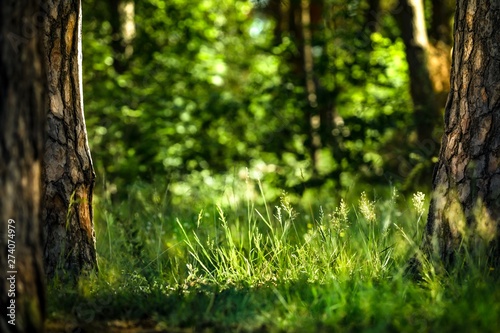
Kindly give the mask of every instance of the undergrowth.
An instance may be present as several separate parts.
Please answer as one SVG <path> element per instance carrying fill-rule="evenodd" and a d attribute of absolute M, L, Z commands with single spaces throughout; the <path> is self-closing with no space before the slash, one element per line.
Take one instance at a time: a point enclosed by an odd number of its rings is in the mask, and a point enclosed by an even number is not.
<path fill-rule="evenodd" d="M 437 274 L 429 263 L 424 261 L 422 279 L 417 281 L 405 275 L 408 260 L 417 254 L 421 242 L 427 204 L 424 194 L 419 192 L 407 198 L 393 189 L 378 197 L 376 193 L 362 192 L 345 199 L 331 197 L 331 201 L 306 207 L 295 197 L 284 192 L 276 202 L 266 202 L 265 190 L 259 182 L 254 184 L 261 197 L 257 199 L 249 195 L 247 181 L 240 194 L 207 195 L 207 201 L 197 202 L 186 196 L 184 205 L 173 206 L 167 191 L 139 185 L 131 190 L 128 201 L 118 204 L 113 202 L 103 193 L 96 201 L 97 248 L 99 257 L 99 274 L 81 280 L 76 289 L 54 281 L 49 288 L 49 320 L 64 321 L 70 330 L 99 321 L 120 320 L 153 321 L 155 329 L 167 331 L 188 328 L 196 331 L 329 332 L 365 331 L 370 332 L 494 332 L 500 330 L 500 293 L 495 278 L 479 267 L 468 267 L 468 274 Z"/>

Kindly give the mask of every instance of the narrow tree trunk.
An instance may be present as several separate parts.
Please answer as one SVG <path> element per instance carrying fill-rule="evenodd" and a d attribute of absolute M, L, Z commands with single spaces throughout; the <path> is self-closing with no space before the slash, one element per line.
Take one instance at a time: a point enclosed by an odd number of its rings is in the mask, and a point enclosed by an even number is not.
<path fill-rule="evenodd" d="M 429 32 L 429 37 L 435 42 L 440 41 L 448 45 L 452 45 L 452 29 L 451 20 L 453 16 L 454 9 L 453 6 L 454 0 L 431 0 L 432 10 L 432 15 L 430 27 Z"/>
<path fill-rule="evenodd" d="M 113 66 L 118 73 L 122 73 L 127 67 L 127 62 L 133 53 L 133 49 L 132 42 L 135 36 L 135 2 L 131 0 L 110 0 L 108 3 L 110 14 L 110 20 L 112 31 L 112 41 L 111 45 L 114 52 L 114 59 Z"/>
<path fill-rule="evenodd" d="M 270 0 L 267 5 L 266 9 L 268 13 L 272 16 L 276 23 L 275 24 L 273 32 L 273 37 L 274 35 L 273 41 L 274 45 L 280 45 L 282 42 L 282 35 L 284 31 L 286 31 L 288 24 L 287 9 L 288 5 L 285 1 L 279 0 Z"/>
<path fill-rule="evenodd" d="M 88 144 L 83 109 L 81 47 L 81 2 L 76 0 L 67 1 L 55 0 L 50 3 L 51 11 L 48 16 L 45 29 L 46 36 L 45 45 L 49 71 L 50 109 L 47 118 L 47 139 L 44 160 L 44 177 L 45 185 L 43 215 L 44 225 L 43 229 L 45 239 L 44 262 L 47 275 L 52 278 L 58 271 L 77 277 L 83 271 L 97 269 L 93 221 L 92 200 L 94 180 L 94 172 Z"/>
<path fill-rule="evenodd" d="M 300 53 L 301 71 L 307 101 L 304 112 L 309 129 L 309 148 L 312 164 L 313 175 L 317 173 L 317 158 L 318 150 L 321 146 L 321 138 L 319 134 L 319 130 L 321 125 L 321 120 L 318 111 L 318 89 L 315 77 L 314 64 L 314 60 L 312 50 L 312 44 L 313 32 L 311 18 L 311 5 L 310 0 L 300 0 L 300 4 L 298 7 L 298 22 L 297 26 L 298 30 L 298 40 Z"/>
<path fill-rule="evenodd" d="M 303 108 L 303 121 L 306 138 L 304 144 L 311 159 L 313 173 L 316 173 L 316 151 L 320 145 L 318 131 L 320 125 L 319 118 L 315 113 L 317 106 L 317 90 L 316 83 L 314 79 L 314 61 L 312 51 L 312 42 L 313 32 L 311 26 L 311 0 L 290 0 L 286 1 L 278 0 L 271 0 L 268 5 L 267 9 L 273 17 L 276 22 L 276 26 L 274 32 L 276 42 L 281 42 L 281 36 L 285 33 L 290 36 L 295 45 L 297 52 L 291 56 L 289 60 L 290 66 L 294 74 L 298 79 L 298 83 L 303 89 L 303 95 L 304 99 Z"/>
<path fill-rule="evenodd" d="M 428 42 L 423 7 L 423 0 L 400 0 L 401 9 L 397 16 L 406 50 L 406 55 L 409 68 L 411 96 L 414 108 L 414 116 L 419 142 L 426 142 L 433 139 L 433 130 L 436 123 L 439 123 L 439 114 L 434 95 L 432 83 L 429 73 L 427 58 L 428 46 Z"/>
<path fill-rule="evenodd" d="M 462 249 L 467 249 L 470 255 L 484 255 L 484 249 L 491 264 L 498 267 L 500 262 L 500 90 L 500 2 L 493 0 L 480 0 L 476 1 L 458 0 L 456 9 L 453 60 L 451 75 L 451 89 L 448 99 L 445 116 L 445 128 L 438 164 L 435 170 L 433 185 L 434 192 L 430 207 L 423 248 L 429 253 L 436 254 L 448 268 Z"/>
<path fill-rule="evenodd" d="M 36 32 L 36 14 L 39 10 L 37 1 L 29 0 L 13 0 L 3 2 L 0 8 L 0 197 L 0 263 L 2 278 L 0 282 L 0 298 L 2 306 L 2 313 L 0 317 L 0 331 L 5 333 L 14 332 L 40 332 L 43 328 L 44 314 L 43 310 L 45 301 L 40 229 L 41 171 L 44 136 L 44 122 L 46 106 L 46 80 L 41 39 Z"/>
<path fill-rule="evenodd" d="M 428 56 L 428 64 L 430 75 L 432 82 L 437 104 L 439 108 L 440 112 L 444 109 L 449 91 L 451 59 L 451 51 L 453 42 L 452 37 L 452 20 L 454 12 L 454 0 L 431 0 L 431 23 L 429 29 L 429 36 L 430 42 Z"/>
<path fill-rule="evenodd" d="M 311 159 L 313 175 L 317 176 L 317 162 L 320 149 L 325 146 L 331 146 L 333 151 L 337 144 L 333 144 L 334 112 L 333 101 L 335 93 L 328 91 L 320 84 L 319 79 L 317 64 L 326 58 L 326 40 L 324 35 L 324 0 L 271 0 L 266 8 L 276 22 L 274 33 L 276 43 L 280 43 L 283 34 L 290 36 L 295 45 L 297 52 L 290 57 L 289 62 L 293 72 L 303 90 L 304 101 L 302 105 L 303 113 L 303 124 L 306 137 L 304 144 Z M 315 59 L 313 52 L 313 46 L 320 46 L 325 54 L 321 60 Z M 323 70 L 328 69 L 327 65 L 323 64 Z"/>
<path fill-rule="evenodd" d="M 379 27 L 380 13 L 381 6 L 380 0 L 368 0 L 368 6 L 364 13 L 365 19 L 365 30 L 366 28 L 369 34 L 370 34 L 378 31 Z"/>

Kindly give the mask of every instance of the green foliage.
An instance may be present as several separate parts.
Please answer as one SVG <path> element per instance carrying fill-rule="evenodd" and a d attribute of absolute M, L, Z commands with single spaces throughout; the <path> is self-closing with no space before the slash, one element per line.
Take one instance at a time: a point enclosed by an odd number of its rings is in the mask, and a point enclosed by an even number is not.
<path fill-rule="evenodd" d="M 56 283 L 49 288 L 49 326 L 62 322 L 68 330 L 80 327 L 88 331 L 108 330 L 120 320 L 133 321 L 133 325 L 166 330 L 190 329 L 223 331 L 310 332 L 353 331 L 382 332 L 393 331 L 416 332 L 439 331 L 496 332 L 500 327 L 500 296 L 495 275 L 478 262 L 469 267 L 468 273 L 441 275 L 434 272 L 431 265 L 424 261 L 423 280 L 415 281 L 404 275 L 407 261 L 416 251 L 427 203 L 422 192 L 406 199 L 394 189 L 388 197 L 374 196 L 363 192 L 352 199 L 326 202 L 313 213 L 303 209 L 301 204 L 291 204 L 292 197 L 284 192 L 278 202 L 259 205 L 247 197 L 247 183 L 240 182 L 235 188 L 235 194 L 244 205 L 237 206 L 223 199 L 206 203 L 205 209 L 198 214 L 193 211 L 171 211 L 163 195 L 163 189 L 142 186 L 131 193 L 129 199 L 121 206 L 111 205 L 109 199 L 100 198 L 97 205 L 97 235 L 100 269 L 99 276 L 81 280 L 76 292 Z M 140 250 L 135 246 L 140 239 Z"/>
<path fill-rule="evenodd" d="M 86 35 L 84 48 L 90 56 L 86 63 L 92 70 L 86 72 L 86 104 L 88 123 L 92 146 L 99 170 L 121 181 L 140 177 L 151 180 L 154 175 L 169 175 L 175 179 L 196 170 L 211 169 L 217 171 L 226 170 L 229 165 L 255 158 L 263 140 L 268 140 L 282 120 L 273 117 L 271 100 L 279 91 L 281 81 L 277 72 L 279 61 L 275 55 L 256 51 L 268 43 L 267 39 L 249 37 L 257 24 L 248 19 L 251 8 L 250 3 L 223 1 L 200 1 L 194 8 L 182 2 L 145 1 L 136 4 L 137 35 L 134 44 L 134 53 L 128 62 L 128 70 L 118 74 L 113 66 L 113 55 L 109 45 L 110 26 L 108 22 L 87 19 L 88 30 L 98 32 Z"/>
<path fill-rule="evenodd" d="M 275 36 L 276 24 L 265 1 L 213 0 L 135 1 L 135 35 L 128 49 L 120 44 L 112 2 L 83 1 L 84 84 L 85 108 L 90 143 L 98 177 L 94 202 L 100 275 L 81 280 L 76 290 L 55 282 L 49 289 L 49 325 L 63 322 L 64 330 L 111 331 L 115 319 L 118 331 L 129 321 L 148 330 L 303 332 L 386 331 L 495 332 L 500 328 L 500 299 L 495 272 L 477 262 L 464 274 L 439 275 L 424 259 L 422 281 L 414 281 L 405 275 L 409 258 L 418 253 L 427 204 L 422 192 L 410 197 L 387 188 L 387 183 L 414 185 L 422 169 L 430 169 L 429 147 L 414 145 L 414 129 L 404 48 L 391 15 L 382 15 L 377 33 L 367 33 L 365 19 L 366 1 L 325 0 L 323 27 L 313 35 L 314 80 L 319 83 L 318 101 L 332 110 L 334 126 L 328 134 L 318 130 L 322 145 L 311 155 L 311 120 L 321 113 L 308 102 L 304 79 L 297 70 L 298 38 L 292 29 Z M 388 11 L 394 0 L 381 3 Z"/>
<path fill-rule="evenodd" d="M 151 0 L 136 2 L 134 20 L 136 32 L 127 52 L 116 48 L 116 17 L 109 4 L 86 0 L 84 4 L 83 36 L 85 109 L 91 149 L 99 179 L 117 188 L 120 200 L 126 198 L 127 186 L 139 179 L 151 183 L 159 181 L 173 185 L 186 183 L 190 178 L 205 178 L 206 172 L 213 174 L 225 173 L 260 172 L 264 181 L 276 189 L 286 187 L 300 193 L 308 186 L 350 187 L 358 178 L 383 183 L 392 180 L 398 182 L 405 178 L 394 163 L 395 154 L 408 161 L 410 142 L 406 137 L 412 122 L 406 63 L 402 42 L 393 38 L 394 22 L 385 18 L 382 25 L 387 37 L 379 33 L 369 36 L 363 29 L 361 2 L 356 5 L 333 4 L 335 10 L 325 12 L 325 19 L 342 25 L 336 29 L 327 22 L 324 29 L 317 33 L 313 42 L 315 73 L 324 90 L 319 98 L 337 110 L 336 126 L 331 133 L 323 134 L 332 144 L 325 144 L 317 153 L 317 170 L 313 169 L 309 144 L 309 122 L 304 116 L 306 105 L 304 84 L 294 71 L 291 60 L 298 53 L 294 35 L 285 35 L 278 44 L 272 35 L 276 23 L 249 1 L 207 0 L 192 2 Z M 391 148 L 397 142 L 400 152 Z"/>

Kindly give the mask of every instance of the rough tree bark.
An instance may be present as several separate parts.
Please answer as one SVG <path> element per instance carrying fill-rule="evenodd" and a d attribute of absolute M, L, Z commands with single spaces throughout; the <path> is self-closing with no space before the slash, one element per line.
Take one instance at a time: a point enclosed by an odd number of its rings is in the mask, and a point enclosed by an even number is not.
<path fill-rule="evenodd" d="M 41 175 L 44 135 L 44 124 L 46 105 L 46 76 L 43 64 L 43 52 L 41 39 L 36 33 L 36 14 L 38 10 L 38 0 L 9 0 L 2 3 L 0 7 L 0 197 L 0 261 L 2 269 L 2 278 L 0 282 L 0 298 L 2 306 L 0 325 L 0 332 L 42 332 L 44 317 L 43 308 L 45 303 L 42 259 L 41 254 L 40 208 L 41 192 Z M 7 307 L 15 307 L 13 312 Z M 7 316 L 15 312 L 15 317 Z"/>
<path fill-rule="evenodd" d="M 441 149 L 433 180 L 433 193 L 425 232 L 424 249 L 427 253 L 434 254 L 448 267 L 455 262 L 458 254 L 465 249 L 472 255 L 487 256 L 490 264 L 498 267 L 500 263 L 500 28 L 500 2 L 496 0 L 480 0 L 474 1 L 458 0 L 456 6 L 453 59 L 451 75 L 451 89 L 446 106 L 445 121 L 445 132 L 443 136 Z"/>
<path fill-rule="evenodd" d="M 95 176 L 89 149 L 83 111 L 81 47 L 81 1 L 75 0 L 68 1 L 52 0 L 47 5 L 48 11 L 45 23 L 45 38 L 44 42 L 49 74 L 49 111 L 47 115 L 47 137 L 44 160 L 44 204 L 42 215 L 44 223 L 43 230 L 45 239 L 44 260 L 46 273 L 50 278 L 59 273 L 76 277 L 84 271 L 97 269 L 92 204 L 93 189 Z"/>
<path fill-rule="evenodd" d="M 429 46 L 425 22 L 423 4 L 423 0 L 401 0 L 399 4 L 399 9 L 396 16 L 401 30 L 401 34 L 406 48 L 406 56 L 409 68 L 410 84 L 410 90 L 414 108 L 414 116 L 417 132 L 419 142 L 426 143 L 433 141 L 433 130 L 436 123 L 439 123 L 439 114 L 434 94 L 432 82 L 429 74 L 428 61 L 428 53 Z"/>

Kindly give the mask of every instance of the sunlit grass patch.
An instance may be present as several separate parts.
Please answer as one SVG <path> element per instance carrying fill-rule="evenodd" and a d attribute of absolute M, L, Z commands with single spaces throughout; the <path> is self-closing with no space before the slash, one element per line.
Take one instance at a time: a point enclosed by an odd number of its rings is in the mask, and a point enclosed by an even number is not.
<path fill-rule="evenodd" d="M 423 280 L 415 281 L 405 275 L 408 260 L 418 252 L 427 204 L 421 192 L 406 198 L 393 189 L 387 198 L 373 192 L 362 192 L 348 199 L 330 198 L 314 207 L 305 208 L 291 195 L 283 192 L 279 199 L 267 201 L 263 184 L 256 184 L 263 198 L 259 203 L 245 197 L 245 182 L 238 205 L 227 204 L 216 198 L 189 213 L 189 207 L 171 207 L 166 200 L 158 199 L 159 191 L 152 187 L 139 186 L 137 192 L 131 192 L 129 201 L 117 206 L 105 198 L 99 198 L 96 207 L 100 275 L 82 279 L 76 289 L 56 283 L 49 288 L 49 315 L 52 321 L 67 321 L 72 328 L 113 319 L 151 321 L 159 331 L 186 328 L 195 330 L 289 332 L 374 331 L 426 332 L 431 330 L 454 332 L 458 330 L 493 332 L 500 327 L 500 294 L 493 277 L 484 276 L 477 272 L 466 276 L 437 274 L 428 262 L 423 262 Z"/>

